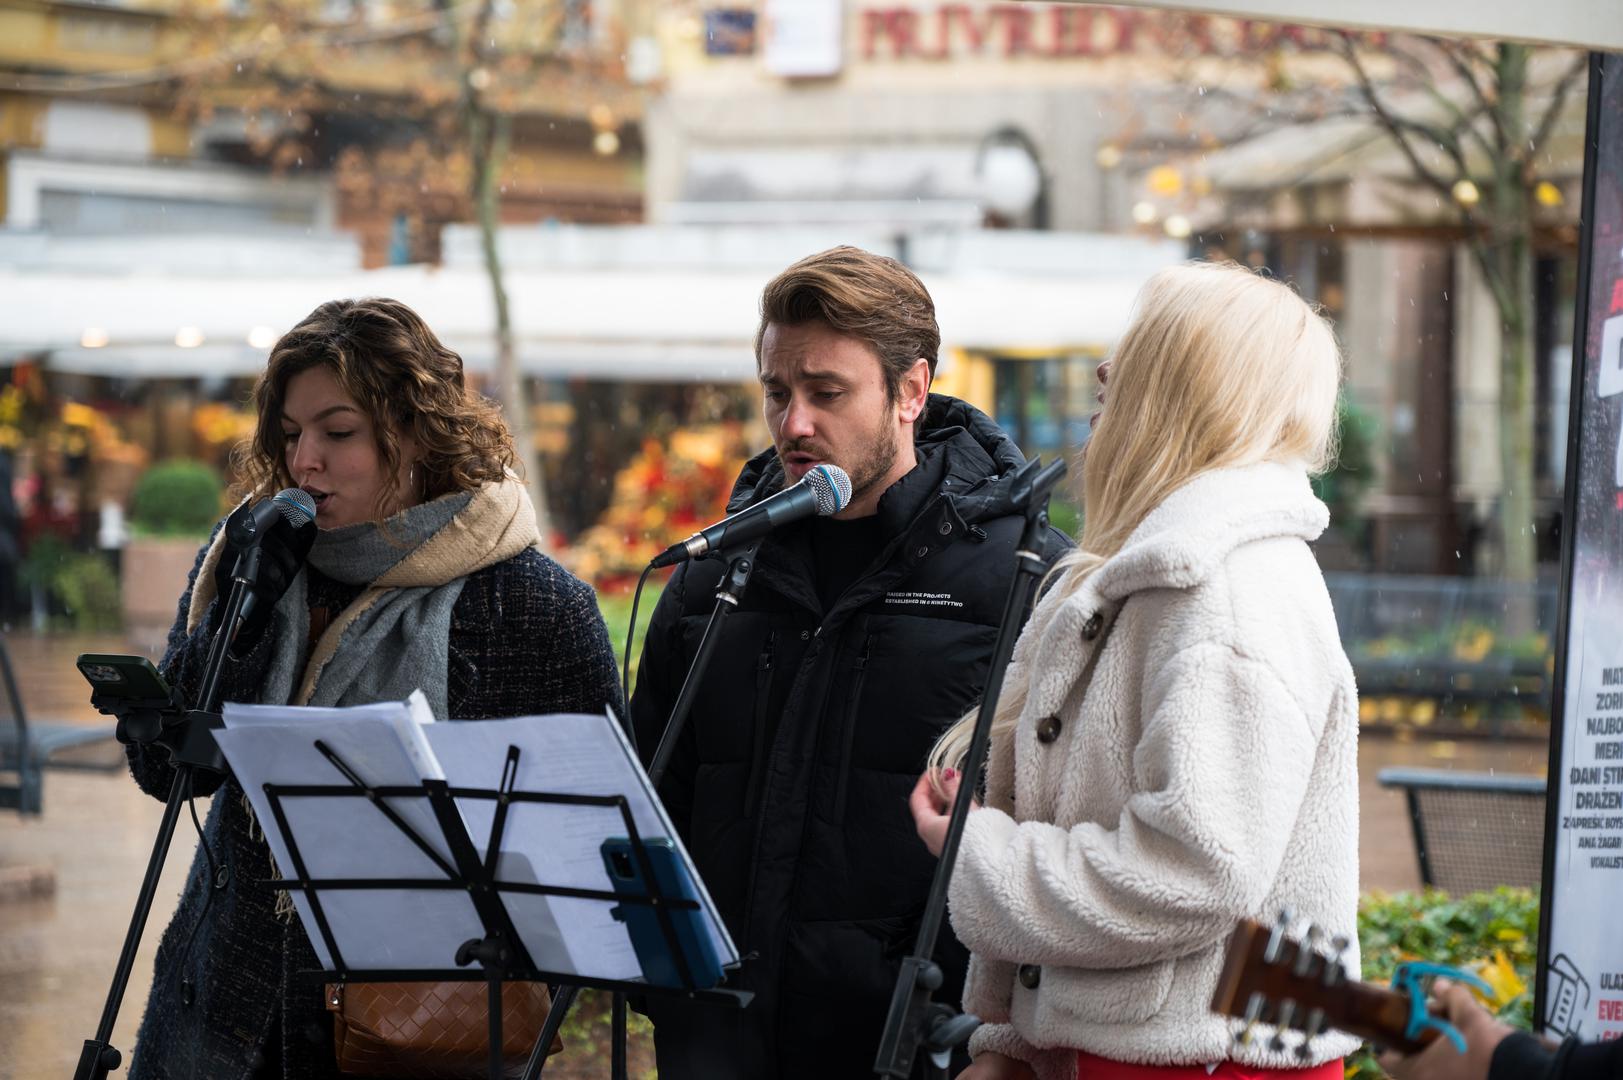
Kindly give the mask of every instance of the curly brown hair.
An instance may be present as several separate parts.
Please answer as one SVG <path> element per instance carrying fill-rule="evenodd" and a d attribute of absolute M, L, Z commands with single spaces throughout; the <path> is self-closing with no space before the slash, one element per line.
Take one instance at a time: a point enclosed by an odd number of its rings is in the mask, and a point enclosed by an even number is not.
<path fill-rule="evenodd" d="M 329 368 L 346 394 L 372 419 L 384 476 L 376 512 L 399 503 L 400 434 L 409 433 L 421 455 L 415 466 L 423 500 L 497 481 L 517 464 L 513 441 L 497 405 L 465 386 L 462 357 L 444 345 L 415 311 L 389 298 L 329 300 L 276 341 L 253 395 L 257 418 L 256 432 L 234 450 L 233 461 L 243 493 L 260 498 L 296 483 L 287 470 L 282 418 L 287 386 L 294 375 L 318 366 Z"/>

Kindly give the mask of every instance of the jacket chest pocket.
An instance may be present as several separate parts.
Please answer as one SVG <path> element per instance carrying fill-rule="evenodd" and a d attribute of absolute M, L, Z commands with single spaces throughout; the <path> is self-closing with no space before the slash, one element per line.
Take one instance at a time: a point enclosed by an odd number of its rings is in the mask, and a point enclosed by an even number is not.
<path fill-rule="evenodd" d="M 865 639 L 851 672 L 850 689 L 837 737 L 838 743 L 834 792 L 829 820 L 834 824 L 843 824 L 853 761 L 853 749 L 861 708 L 863 689 L 873 650 L 874 634 L 868 634 Z"/>
<path fill-rule="evenodd" d="M 778 631 L 770 631 L 756 661 L 754 675 L 750 735 L 750 750 L 743 811 L 746 820 L 753 819 L 758 811 L 768 755 L 776 728 L 768 714 Z"/>

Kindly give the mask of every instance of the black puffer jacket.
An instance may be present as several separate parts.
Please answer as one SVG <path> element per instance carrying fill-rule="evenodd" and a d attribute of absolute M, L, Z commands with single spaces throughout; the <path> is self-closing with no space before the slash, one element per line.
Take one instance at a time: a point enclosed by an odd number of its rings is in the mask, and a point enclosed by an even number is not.
<path fill-rule="evenodd" d="M 906 799 L 937 736 L 980 699 L 1024 521 L 1011 513 L 1009 477 L 1025 459 L 987 416 L 955 399 L 931 394 L 916 445 L 920 464 L 884 494 L 877 510 L 887 542 L 879 558 L 826 612 L 819 601 L 806 529 L 783 528 L 763 544 L 744 601 L 729 618 L 660 791 L 743 955 L 754 954 L 733 982 L 758 996 L 742 1011 L 651 998 L 661 1080 L 869 1075 L 900 959 L 911 950 L 935 863 L 915 834 Z M 686 564 L 674 574 L 651 619 L 632 710 L 642 756 L 650 759 L 712 608 L 723 567 L 714 560 Z M 785 476 L 773 451 L 752 459 L 736 483 L 730 513 L 780 491 Z M 967 956 L 945 927 L 937 957 L 949 977 L 936 999 L 958 1002 Z M 1056 558 L 1068 542 L 1053 532 L 1045 555 Z"/>
<path fill-rule="evenodd" d="M 153 981 L 130 1070 L 130 1080 L 242 1080 L 272 1076 L 301 1080 L 336 1077 L 331 1016 L 324 1009 L 321 980 L 306 975 L 320 966 L 298 918 L 277 918 L 268 847 L 254 833 L 236 780 L 205 773 L 197 775 L 197 795 L 216 792 L 202 833 L 215 862 L 212 879 L 200 846 L 171 924 L 157 949 Z M 592 590 L 533 548 L 469 575 L 451 613 L 447 709 L 452 720 L 476 720 L 558 712 L 598 712 L 621 701 L 611 646 Z M 220 601 L 191 635 L 185 633 L 195 565 L 160 668 L 191 702 L 196 698 Z M 222 700 L 255 702 L 269 663 L 271 632 L 246 657 L 226 662 Z M 148 794 L 166 799 L 174 772 L 158 753 L 128 746 L 133 777 Z M 342 585 L 307 567 L 310 598 L 336 612 L 353 599 L 361 587 Z"/>

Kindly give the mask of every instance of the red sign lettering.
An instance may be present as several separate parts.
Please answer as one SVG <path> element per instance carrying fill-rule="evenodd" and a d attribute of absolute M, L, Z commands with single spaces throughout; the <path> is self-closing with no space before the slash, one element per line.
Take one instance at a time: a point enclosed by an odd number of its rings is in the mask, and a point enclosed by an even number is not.
<path fill-rule="evenodd" d="M 1598 1019 L 1603 1022 L 1623 1022 L 1623 999 L 1603 999 L 1598 1000 Z"/>
<path fill-rule="evenodd" d="M 951 2 L 928 6 L 893 5 L 862 10 L 860 48 L 865 59 L 943 59 L 981 56 L 1066 58 L 1129 53 L 1138 49 L 1215 56 L 1266 50 L 1321 51 L 1330 48 L 1330 37 L 1324 30 L 1249 20 L 1224 20 L 1202 15 L 1185 16 L 1058 4 L 1044 13 L 1021 3 L 968 4 Z"/>

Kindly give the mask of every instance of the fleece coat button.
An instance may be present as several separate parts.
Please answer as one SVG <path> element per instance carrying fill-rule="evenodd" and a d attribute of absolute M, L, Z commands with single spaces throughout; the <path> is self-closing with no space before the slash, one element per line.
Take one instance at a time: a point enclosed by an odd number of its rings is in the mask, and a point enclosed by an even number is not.
<path fill-rule="evenodd" d="M 1041 719 L 1037 725 L 1036 734 L 1039 742 L 1045 745 L 1053 743 L 1061 733 L 1063 725 L 1059 717 L 1051 715 Z"/>
<path fill-rule="evenodd" d="M 1082 632 L 1083 639 L 1091 642 L 1099 636 L 1103 626 L 1103 616 L 1096 611 L 1085 623 Z"/>
<path fill-rule="evenodd" d="M 1019 966 L 1017 976 L 1022 986 L 1029 990 L 1037 989 L 1041 980 L 1041 969 L 1039 965 L 1026 964 Z"/>

